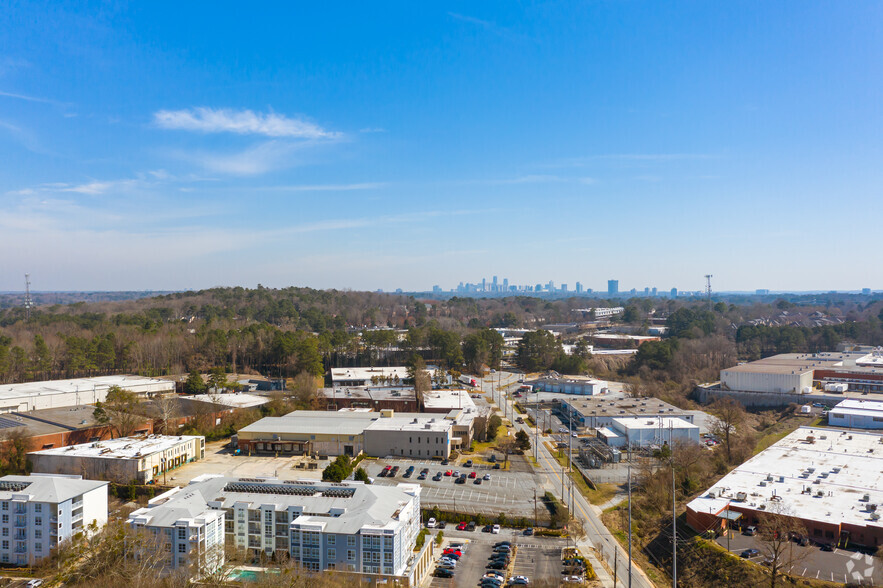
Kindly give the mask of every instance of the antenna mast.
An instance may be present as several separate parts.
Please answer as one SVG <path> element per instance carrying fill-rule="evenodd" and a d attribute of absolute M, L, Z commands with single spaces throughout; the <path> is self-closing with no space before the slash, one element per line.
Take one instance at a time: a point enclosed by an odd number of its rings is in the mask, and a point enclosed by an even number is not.
<path fill-rule="evenodd" d="M 711 297 L 712 290 L 711 287 L 711 278 L 713 277 L 710 273 L 704 276 L 706 280 L 706 297 L 707 297 L 709 312 L 712 308 Z"/>
<path fill-rule="evenodd" d="M 26 320 L 29 321 L 30 320 L 31 310 L 33 303 L 30 292 L 30 283 L 29 274 L 25 274 L 26 282 L 26 289 L 25 294 L 24 305 L 26 312 Z"/>

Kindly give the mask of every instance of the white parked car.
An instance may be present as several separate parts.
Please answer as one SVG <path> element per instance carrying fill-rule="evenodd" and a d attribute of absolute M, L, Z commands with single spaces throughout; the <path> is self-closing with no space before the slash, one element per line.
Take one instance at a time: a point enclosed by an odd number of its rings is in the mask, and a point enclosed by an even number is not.
<path fill-rule="evenodd" d="M 437 522 L 435 518 L 431 518 L 426 522 L 426 527 L 431 529 L 436 527 Z"/>
<path fill-rule="evenodd" d="M 501 529 L 500 525 L 496 524 L 492 527 L 492 533 L 495 534 L 499 534 Z"/>

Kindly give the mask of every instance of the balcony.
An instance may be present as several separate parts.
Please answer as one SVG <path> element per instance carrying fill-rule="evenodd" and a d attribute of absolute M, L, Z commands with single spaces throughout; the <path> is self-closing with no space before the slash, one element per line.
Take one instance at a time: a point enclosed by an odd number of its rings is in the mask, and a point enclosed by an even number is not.
<path fill-rule="evenodd" d="M 15 521 L 14 526 L 18 528 L 25 527 L 27 526 L 27 521 L 26 517 L 16 517 Z"/>
<path fill-rule="evenodd" d="M 27 506 L 25 505 L 16 505 L 14 512 L 16 514 L 27 514 Z"/>
<path fill-rule="evenodd" d="M 82 521 L 83 517 L 83 513 L 81 512 L 72 517 L 71 522 L 74 523 L 79 522 L 77 521 Z"/>
<path fill-rule="evenodd" d="M 27 532 L 24 530 L 20 529 L 18 530 L 17 530 L 14 536 L 14 539 L 19 541 L 23 541 L 27 540 Z"/>

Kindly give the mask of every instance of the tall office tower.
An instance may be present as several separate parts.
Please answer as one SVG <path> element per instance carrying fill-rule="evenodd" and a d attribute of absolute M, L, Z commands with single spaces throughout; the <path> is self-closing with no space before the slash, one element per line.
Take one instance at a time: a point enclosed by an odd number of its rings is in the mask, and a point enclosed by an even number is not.
<path fill-rule="evenodd" d="M 618 280 L 608 280 L 608 296 L 613 297 L 619 295 L 619 284 Z"/>
<path fill-rule="evenodd" d="M 576 291 L 576 293 L 581 294 L 583 291 L 583 287 L 581 283 L 582 282 L 576 282 L 576 287 L 575 285 Z"/>
<path fill-rule="evenodd" d="M 672 288 L 670 294 L 672 298 L 677 298 L 678 294 L 678 289 L 676 288 Z"/>
<path fill-rule="evenodd" d="M 498 289 L 498 277 L 495 275 L 492 280 L 492 291 L 497 293 Z"/>
<path fill-rule="evenodd" d="M 486 291 L 487 290 L 486 286 L 487 286 L 486 282 L 486 278 L 482 278 L 482 285 L 481 289 L 482 291 Z"/>
<path fill-rule="evenodd" d="M 561 292 L 567 292 L 568 290 L 568 285 L 565 283 L 561 285 Z"/>
<path fill-rule="evenodd" d="M 508 291 L 509 289 L 509 283 L 508 278 L 504 278 L 503 281 L 503 289 L 504 291 Z"/>
<path fill-rule="evenodd" d="M 644 295 L 645 297 L 649 296 L 650 292 L 650 291 L 649 287 L 645 287 L 644 291 Z"/>
<path fill-rule="evenodd" d="M 652 296 L 655 297 L 658 295 L 658 292 L 656 287 L 653 287 L 651 293 Z"/>
<path fill-rule="evenodd" d="M 553 292 L 555 288 L 554 285 L 554 281 L 550 280 L 547 285 L 545 289 L 549 292 Z"/>
<path fill-rule="evenodd" d="M 534 291 L 536 292 L 540 292 L 544 289 L 543 288 L 542 284 L 538 284 L 540 283 L 536 284 Z"/>

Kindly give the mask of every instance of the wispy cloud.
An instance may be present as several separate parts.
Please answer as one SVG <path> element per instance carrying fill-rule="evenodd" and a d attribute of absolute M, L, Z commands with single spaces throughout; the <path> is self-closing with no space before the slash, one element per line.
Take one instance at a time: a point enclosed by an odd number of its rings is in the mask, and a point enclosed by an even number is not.
<path fill-rule="evenodd" d="M 294 185 L 290 185 L 268 186 L 254 189 L 259 190 L 301 192 L 350 191 L 382 189 L 390 185 L 385 182 L 367 182 L 363 183 L 339 184 Z"/>
<path fill-rule="evenodd" d="M 492 22 L 480 19 L 470 16 L 452 12 L 448 12 L 449 16 L 457 20 L 474 24 L 487 28 L 494 28 L 497 26 Z"/>
<path fill-rule="evenodd" d="M 499 25 L 494 22 L 478 18 L 471 16 L 453 12 L 447 12 L 448 16 L 459 21 L 475 25 L 487 31 L 497 35 L 503 37 L 513 40 L 518 39 L 526 39 L 527 37 L 521 34 L 515 32 L 508 28 Z"/>
<path fill-rule="evenodd" d="M 54 100 L 38 97 L 21 94 L 0 91 L 0 97 L 8 98 L 38 103 L 42 103 L 56 105 L 62 105 L 63 103 Z"/>
<path fill-rule="evenodd" d="M 290 142 L 276 140 L 264 142 L 235 153 L 189 152 L 175 151 L 173 155 L 182 160 L 194 163 L 213 173 L 244 176 L 261 174 L 301 163 L 292 156 L 299 148 L 298 144 Z"/>
<path fill-rule="evenodd" d="M 718 159 L 720 155 L 700 153 L 614 153 L 585 156 L 565 159 L 545 165 L 545 167 L 581 167 L 606 161 L 611 162 L 617 161 L 622 162 L 645 163 L 682 161 L 687 160 L 703 160 Z"/>
<path fill-rule="evenodd" d="M 500 184 L 519 184 L 542 183 L 556 183 L 566 181 L 565 178 L 553 175 L 532 174 L 509 179 L 493 180 L 489 181 L 489 183 Z"/>
<path fill-rule="evenodd" d="M 388 131 L 384 128 L 380 127 L 367 127 L 359 130 L 360 133 L 385 133 Z"/>
<path fill-rule="evenodd" d="M 277 138 L 318 139 L 331 139 L 339 137 L 340 133 L 328 131 L 316 124 L 302 119 L 292 118 L 280 114 L 255 112 L 250 110 L 216 109 L 204 107 L 181 110 L 160 110 L 154 114 L 154 123 L 161 128 L 193 131 L 205 133 L 232 133 L 246 135 L 260 135 Z"/>
<path fill-rule="evenodd" d="M 9 72 L 28 67 L 31 65 L 28 60 L 12 57 L 7 55 L 7 56 L 0 57 L 0 76 L 4 75 Z"/>

